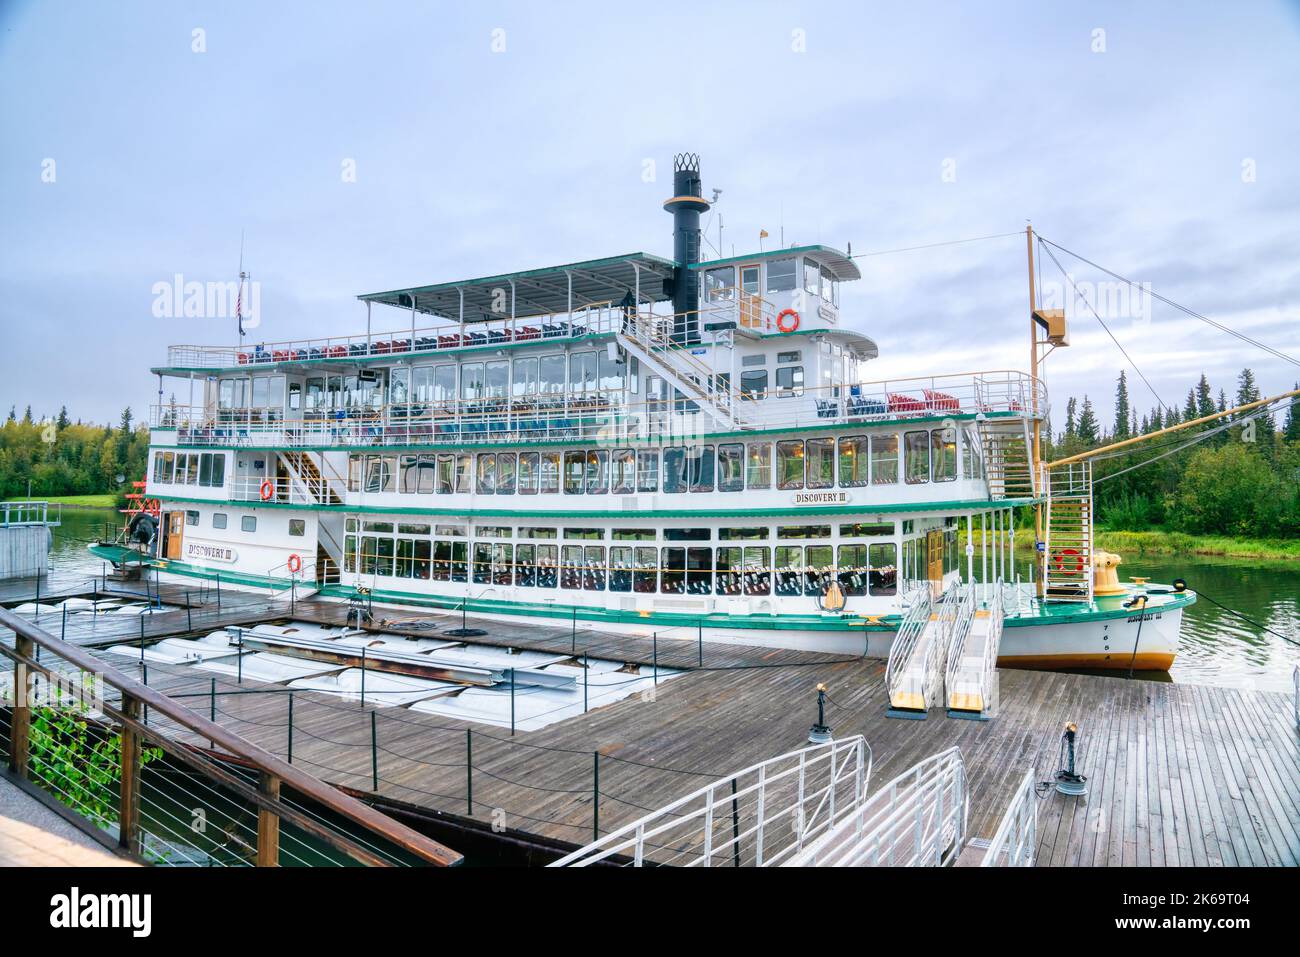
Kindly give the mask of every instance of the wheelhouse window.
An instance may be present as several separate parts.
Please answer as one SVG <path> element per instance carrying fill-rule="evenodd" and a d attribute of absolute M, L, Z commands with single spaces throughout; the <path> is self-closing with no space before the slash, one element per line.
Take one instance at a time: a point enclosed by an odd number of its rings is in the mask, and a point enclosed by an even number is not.
<path fill-rule="evenodd" d="M 805 379 L 803 366 L 783 366 L 777 368 L 775 375 L 776 390 L 778 397 L 798 397 L 803 395 Z"/>
<path fill-rule="evenodd" d="M 818 264 L 812 260 L 804 258 L 804 289 L 808 294 L 819 296 L 821 291 L 820 284 L 820 270 Z"/>
<path fill-rule="evenodd" d="M 768 389 L 768 373 L 766 369 L 742 370 L 740 377 L 740 390 L 742 396 L 749 399 L 758 400 L 766 398 Z"/>
<path fill-rule="evenodd" d="M 766 267 L 766 293 L 772 293 L 790 291 L 796 288 L 796 260 L 792 258 L 770 260 Z"/>
<path fill-rule="evenodd" d="M 704 277 L 706 302 L 711 302 L 732 300 L 735 296 L 735 268 L 728 266 L 706 270 Z"/>

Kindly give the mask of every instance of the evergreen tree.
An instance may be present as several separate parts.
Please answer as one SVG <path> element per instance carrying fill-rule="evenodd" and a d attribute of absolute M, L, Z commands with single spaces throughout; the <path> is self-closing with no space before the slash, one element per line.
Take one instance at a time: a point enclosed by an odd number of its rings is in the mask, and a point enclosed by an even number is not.
<path fill-rule="evenodd" d="M 1151 414 L 1149 422 L 1149 429 L 1152 433 L 1158 431 L 1165 427 L 1160 407 L 1156 407 Z"/>
<path fill-rule="evenodd" d="M 33 424 L 33 417 L 30 403 L 26 408 L 22 423 L 28 425 Z"/>
<path fill-rule="evenodd" d="M 1126 376 L 1126 372 L 1121 370 L 1118 381 L 1116 392 L 1114 439 L 1119 440 L 1128 438 L 1132 433 L 1130 426 L 1130 408 Z"/>
<path fill-rule="evenodd" d="M 16 422 L 16 407 L 11 405 L 11 408 L 8 415 L 8 422 Z"/>
<path fill-rule="evenodd" d="M 1195 390 L 1195 399 L 1196 417 L 1212 415 L 1215 411 L 1211 388 L 1206 376 L 1203 372 Z"/>
<path fill-rule="evenodd" d="M 70 421 L 67 413 L 66 406 L 61 406 L 59 414 L 56 421 L 56 425 L 59 431 L 62 431 L 70 425 Z"/>
<path fill-rule="evenodd" d="M 1182 417 L 1184 421 L 1190 421 L 1198 417 L 1199 409 L 1194 388 L 1189 390 Z"/>
<path fill-rule="evenodd" d="M 1271 414 L 1262 414 L 1253 420 L 1254 436 L 1257 447 L 1267 456 L 1271 456 L 1275 448 L 1276 428 Z M 1239 375 L 1237 392 L 1234 405 L 1239 406 L 1258 401 L 1261 397 L 1260 390 L 1251 369 L 1245 367 Z M 1250 426 L 1242 425 L 1242 434 L 1250 434 L 1245 431 Z M 1248 411 L 1247 416 L 1253 414 Z"/>
<path fill-rule="evenodd" d="M 1297 414 L 1297 403 L 1300 403 L 1300 397 L 1293 397 L 1288 405 L 1284 427 L 1284 437 L 1289 442 L 1300 442 L 1300 418 Z M 1300 390 L 1300 381 L 1294 385 L 1293 390 Z"/>
<path fill-rule="evenodd" d="M 1092 446 L 1097 443 L 1099 436 L 1099 429 L 1095 414 L 1089 398 L 1085 393 L 1076 430 L 1076 436 L 1088 446 Z"/>
<path fill-rule="evenodd" d="M 1068 439 L 1076 436 L 1076 414 L 1077 402 L 1074 397 L 1070 397 L 1067 402 L 1066 407 L 1066 416 L 1064 438 Z"/>

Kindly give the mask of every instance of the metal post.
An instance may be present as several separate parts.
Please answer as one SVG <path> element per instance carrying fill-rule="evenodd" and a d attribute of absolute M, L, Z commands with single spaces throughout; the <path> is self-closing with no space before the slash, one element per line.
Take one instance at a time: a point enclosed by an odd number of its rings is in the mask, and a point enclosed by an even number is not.
<path fill-rule="evenodd" d="M 36 578 L 35 589 L 35 612 L 34 617 L 36 621 L 39 621 L 40 605 L 40 575 L 38 574 Z"/>
<path fill-rule="evenodd" d="M 593 841 L 599 840 L 599 751 L 593 751 Z"/>
<path fill-rule="evenodd" d="M 733 858 L 735 867 L 741 867 L 740 848 L 740 830 L 738 810 L 737 791 L 737 782 L 734 777 L 731 781 L 732 805 L 733 843 Z"/>
<path fill-rule="evenodd" d="M 572 610 L 572 627 L 571 650 L 571 654 L 576 654 L 576 632 L 577 610 L 577 606 L 575 605 Z"/>
<path fill-rule="evenodd" d="M 62 607 L 62 615 L 61 634 L 60 636 L 61 640 L 66 640 L 66 634 L 67 610 L 66 599 Z"/>
<path fill-rule="evenodd" d="M 702 668 L 703 664 L 702 631 L 702 619 L 697 624 L 698 631 L 697 634 L 697 665 Z"/>
<path fill-rule="evenodd" d="M 583 703 L 584 701 L 583 714 L 587 713 L 588 709 L 588 686 L 589 664 L 589 656 L 584 655 L 583 662 L 584 666 L 583 675 Z"/>
<path fill-rule="evenodd" d="M 293 758 L 293 741 L 294 719 L 294 693 L 290 692 L 288 700 L 288 718 L 287 741 L 287 759 L 288 763 L 292 764 Z"/>
<path fill-rule="evenodd" d="M 365 706 L 365 687 L 366 665 L 366 648 L 364 643 L 361 648 L 361 665 L 360 688 L 360 705 L 363 710 Z"/>
<path fill-rule="evenodd" d="M 220 575 L 218 571 L 216 574 L 216 602 L 218 611 L 220 611 L 221 607 Z"/>
<path fill-rule="evenodd" d="M 473 816 L 472 768 L 472 729 L 466 727 L 466 763 L 467 815 Z"/>
<path fill-rule="evenodd" d="M 657 680 L 658 676 L 657 669 L 657 631 L 653 633 L 652 660 L 653 660 L 654 678 L 654 683 L 657 688 Z"/>
<path fill-rule="evenodd" d="M 379 780 L 377 746 L 377 711 L 371 710 L 371 717 L 372 768 L 372 782 L 373 786 L 372 790 L 377 793 L 379 789 Z"/>
<path fill-rule="evenodd" d="M 216 723 L 216 681 L 215 677 L 211 679 L 210 690 L 210 721 Z"/>
<path fill-rule="evenodd" d="M 515 670 L 512 666 L 510 670 L 510 693 L 511 715 L 511 736 L 515 735 L 515 691 L 516 687 L 515 674 Z"/>
<path fill-rule="evenodd" d="M 192 631 L 192 616 L 190 592 L 186 591 L 186 598 L 187 624 L 187 631 Z"/>
<path fill-rule="evenodd" d="M 139 615 L 140 627 L 140 659 L 142 667 L 145 659 L 144 653 L 145 649 L 145 628 L 144 615 Z"/>

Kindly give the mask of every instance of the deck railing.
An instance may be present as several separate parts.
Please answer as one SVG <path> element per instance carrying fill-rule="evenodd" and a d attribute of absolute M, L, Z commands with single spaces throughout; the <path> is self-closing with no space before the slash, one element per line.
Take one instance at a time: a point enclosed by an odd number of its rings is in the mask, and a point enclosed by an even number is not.
<path fill-rule="evenodd" d="M 871 770 L 871 751 L 861 735 L 795 750 L 722 778 L 643 817 L 554 862 L 551 866 L 584 867 L 604 861 L 634 866 L 777 866 L 857 810 L 866 794 Z"/>
<path fill-rule="evenodd" d="M 11 778 L 40 795 L 93 837 L 149 864 L 264 865 L 348 862 L 376 866 L 460 863 L 460 855 L 287 763 L 102 661 L 86 649 L 61 640 L 24 618 L 0 608 L 0 626 L 13 633 L 0 639 L 0 656 L 14 663 L 12 670 L 0 674 L 0 733 Z M 167 767 L 155 773 L 148 766 L 156 762 Z"/>
<path fill-rule="evenodd" d="M 407 402 L 367 408 L 346 408 L 287 413 L 277 410 L 235 409 L 169 404 L 151 406 L 150 425 L 156 429 L 177 431 L 177 444 L 197 446 L 380 446 L 539 442 L 597 439 L 615 442 L 633 438 L 673 438 L 717 431 L 717 424 L 685 398 L 626 402 L 621 389 L 575 394 L 547 394 L 508 398 Z M 828 426 L 926 419 L 942 421 L 947 416 L 987 414 L 1025 415 L 1030 395 L 1042 385 L 1023 373 L 1009 371 L 889 380 L 845 386 L 768 390 L 760 396 L 738 393 L 736 407 L 742 429 L 814 429 Z"/>
<path fill-rule="evenodd" d="M 946 866 L 953 863 L 965 844 L 969 800 L 965 770 L 959 747 L 955 747 L 926 759 L 886 784 L 831 829 L 785 861 L 785 866 Z"/>
<path fill-rule="evenodd" d="M 56 503 L 52 506 L 48 501 L 11 501 L 0 503 L 0 527 L 31 525 L 56 526 L 61 525 L 61 503 Z"/>
<path fill-rule="evenodd" d="M 980 867 L 1030 867 L 1034 865 L 1037 843 L 1036 827 L 1038 798 L 1036 794 L 1034 773 L 1031 768 L 1023 777 L 987 849 Z"/>

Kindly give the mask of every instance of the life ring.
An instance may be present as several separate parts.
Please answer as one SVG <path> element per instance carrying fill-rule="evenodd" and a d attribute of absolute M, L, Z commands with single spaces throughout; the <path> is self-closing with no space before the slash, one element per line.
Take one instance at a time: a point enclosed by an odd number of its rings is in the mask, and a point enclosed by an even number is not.
<path fill-rule="evenodd" d="M 302 571 L 302 558 L 295 553 L 290 555 L 286 563 L 287 568 L 293 575 Z"/>
<path fill-rule="evenodd" d="M 263 501 L 268 501 L 274 496 L 274 486 L 270 479 L 262 481 L 260 488 L 260 496 Z"/>
<path fill-rule="evenodd" d="M 1054 558 L 1057 571 L 1062 571 L 1066 563 L 1066 556 L 1074 556 L 1075 560 L 1075 573 L 1081 573 L 1084 568 L 1084 560 L 1082 555 L 1078 550 L 1071 548 L 1066 548 L 1056 552 Z"/>
<path fill-rule="evenodd" d="M 778 330 L 783 333 L 790 333 L 795 331 L 799 328 L 800 322 L 800 317 L 798 312 L 791 308 L 787 308 L 778 314 L 776 322 Z M 793 321 L 787 326 L 785 321 L 789 316 Z"/>

